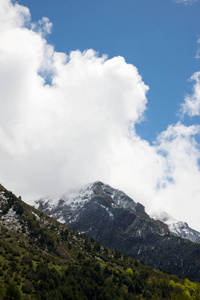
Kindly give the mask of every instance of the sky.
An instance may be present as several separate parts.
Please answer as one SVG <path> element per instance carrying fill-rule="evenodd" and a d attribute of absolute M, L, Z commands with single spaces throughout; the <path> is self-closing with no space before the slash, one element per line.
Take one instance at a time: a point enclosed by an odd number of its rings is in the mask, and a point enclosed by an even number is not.
<path fill-rule="evenodd" d="M 200 231 L 199 213 L 200 205 L 200 14 L 200 1 L 180 0 L 134 0 L 70 1 L 22 0 L 16 1 L 0 0 L 0 182 L 27 202 L 49 195 L 59 195 L 93 181 L 100 180 L 124 191 L 136 201 L 146 206 L 146 212 L 165 211 L 179 220 L 188 222 L 191 227 Z"/>

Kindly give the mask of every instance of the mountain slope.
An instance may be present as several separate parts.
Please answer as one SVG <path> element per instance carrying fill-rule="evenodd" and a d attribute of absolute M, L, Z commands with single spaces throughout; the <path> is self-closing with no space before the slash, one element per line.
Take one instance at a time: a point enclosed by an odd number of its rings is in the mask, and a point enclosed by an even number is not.
<path fill-rule="evenodd" d="M 144 208 L 141 204 L 136 203 L 122 192 L 114 189 L 100 182 L 95 182 L 80 193 L 77 193 L 75 198 L 71 198 L 66 196 L 53 205 L 47 201 L 41 200 L 37 202 L 38 208 L 48 214 L 64 223 L 77 231 L 84 233 L 105 245 L 111 248 L 119 250 L 137 259 L 142 260 L 147 264 L 155 268 L 172 272 L 173 274 L 180 275 L 200 280 L 200 245 L 178 237 L 170 233 L 167 225 L 160 221 L 156 221 L 152 219 L 145 213 Z M 77 204 L 75 199 L 79 199 Z"/>
<path fill-rule="evenodd" d="M 35 208 L 39 209 L 47 214 L 63 223 L 70 219 L 69 223 L 72 222 L 75 217 L 84 206 L 96 195 L 103 194 L 109 196 L 113 201 L 113 205 L 125 208 L 130 208 L 135 211 L 139 209 L 140 205 L 139 203 L 136 203 L 129 197 L 124 193 L 100 182 L 96 182 L 92 184 L 89 184 L 85 187 L 62 196 L 61 198 L 53 199 L 49 197 L 39 200 L 35 202 Z"/>
<path fill-rule="evenodd" d="M 161 212 L 159 213 L 155 213 L 151 215 L 152 218 L 156 220 L 159 220 L 163 222 L 168 225 L 168 227 L 171 233 L 182 238 L 187 239 L 191 241 L 200 243 L 200 232 L 197 231 L 189 227 L 189 225 L 185 222 L 176 220 L 176 219 L 170 216 L 165 212 Z"/>
<path fill-rule="evenodd" d="M 108 299 L 141 299 L 177 299 L 178 296 L 182 299 L 200 299 L 200 284 L 192 282 L 187 279 L 182 279 L 165 273 L 159 272 L 145 265 L 130 258 L 116 250 L 112 250 L 102 246 L 98 243 L 84 235 L 77 233 L 26 204 L 10 192 L 0 185 L 0 295 L 0 299 L 27 299 L 36 300 L 44 299 L 49 300 L 54 299 L 92 299 L 97 300 Z"/>

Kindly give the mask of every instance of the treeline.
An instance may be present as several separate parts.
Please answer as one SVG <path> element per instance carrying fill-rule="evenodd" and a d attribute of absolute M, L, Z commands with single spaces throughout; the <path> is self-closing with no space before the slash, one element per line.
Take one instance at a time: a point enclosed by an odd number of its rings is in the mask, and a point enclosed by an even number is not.
<path fill-rule="evenodd" d="M 149 299 L 155 300 L 159 299 L 190 300 L 200 299 L 200 283 L 192 282 L 186 279 L 171 275 L 165 272 L 159 272 L 148 266 L 131 258 L 117 250 L 112 250 L 103 246 L 98 242 L 93 239 L 81 234 L 76 233 L 72 230 L 32 208 L 24 203 L 18 198 L 0 186 L 0 208 L 2 212 L 2 217 L 0 217 L 0 300 L 12 299 L 21 300 L 81 300 L 130 300 L 134 299 L 138 300 Z M 5 223 L 7 212 L 12 208 L 16 223 L 16 228 L 9 223 L 9 217 Z"/>
<path fill-rule="evenodd" d="M 85 260 L 79 259 L 74 265 L 66 266 L 53 265 L 48 258 L 43 262 L 32 261 L 29 256 L 25 256 L 20 260 L 15 261 L 11 259 L 7 268 L 0 267 L 1 282 L 0 295 L 0 299 L 49 300 L 61 300 L 65 299 L 76 300 L 84 300 L 88 299 L 95 300 L 111 300 L 116 299 L 120 300 L 145 299 L 178 299 L 182 300 L 195 299 L 200 299 L 200 284 L 192 282 L 187 279 L 183 279 L 164 273 L 158 272 L 140 262 L 134 261 L 127 259 L 127 264 L 129 267 L 123 268 L 116 265 L 102 262 L 94 258 Z"/>

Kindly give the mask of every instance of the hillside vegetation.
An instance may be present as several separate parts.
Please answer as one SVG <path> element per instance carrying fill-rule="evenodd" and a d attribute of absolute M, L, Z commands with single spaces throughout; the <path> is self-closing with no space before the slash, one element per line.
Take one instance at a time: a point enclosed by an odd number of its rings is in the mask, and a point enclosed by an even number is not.
<path fill-rule="evenodd" d="M 157 270 L 164 270 L 178 276 L 183 276 L 195 280 L 200 281 L 200 243 L 195 242 L 176 236 L 170 232 L 168 226 L 162 222 L 156 221 L 147 214 L 143 205 L 135 202 L 122 191 L 113 188 L 101 182 L 97 181 L 84 187 L 83 189 L 77 190 L 70 196 L 66 194 L 56 201 L 48 198 L 36 201 L 36 207 L 41 211 L 61 222 L 78 232 L 83 232 L 96 241 L 112 249 L 117 249 L 122 252 L 133 258 L 141 261 Z"/>
<path fill-rule="evenodd" d="M 20 199 L 0 185 L 0 224 L 1 228 L 0 235 L 0 299 L 31 299 L 29 300 L 52 299 L 91 299 L 95 300 L 100 299 L 119 299 L 117 300 L 128 299 L 200 299 L 200 284 L 189 280 L 185 278 L 181 278 L 165 273 L 157 271 L 141 262 L 139 262 L 116 250 L 112 250 L 101 245 L 93 239 L 78 233 L 50 218 L 44 214 L 26 204 Z"/>

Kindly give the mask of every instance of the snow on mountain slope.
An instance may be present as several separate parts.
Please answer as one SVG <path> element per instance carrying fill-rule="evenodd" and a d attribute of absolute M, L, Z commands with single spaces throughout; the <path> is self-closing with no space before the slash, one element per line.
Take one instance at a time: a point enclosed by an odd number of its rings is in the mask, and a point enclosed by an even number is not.
<path fill-rule="evenodd" d="M 124 193 L 101 182 L 95 182 L 78 191 L 65 195 L 59 199 L 41 199 L 37 202 L 37 206 L 40 210 L 68 226 L 77 232 L 86 234 L 89 237 L 112 249 L 116 249 L 136 259 L 144 261 L 144 263 L 157 269 L 165 270 L 175 274 L 192 278 L 200 278 L 200 273 L 196 263 L 199 262 L 200 246 L 198 243 L 194 243 L 186 239 L 181 238 L 173 233 L 169 232 L 168 226 L 161 221 L 154 221 L 149 215 L 145 213 L 144 207 L 140 204 L 135 202 Z M 165 216 L 164 221 L 170 219 Z"/>
<path fill-rule="evenodd" d="M 60 197 L 55 198 L 49 197 L 43 198 L 36 201 L 35 202 L 35 208 L 38 208 L 41 202 L 46 204 L 47 205 L 51 208 L 55 207 L 58 205 L 69 205 L 71 208 L 76 209 L 76 208 L 84 205 L 84 204 L 90 200 L 92 193 L 93 195 L 92 184 L 88 184 L 83 188 L 76 190 L 68 192 L 70 193 L 65 194 Z"/>
<path fill-rule="evenodd" d="M 98 182 L 91 183 L 87 185 L 83 188 L 76 190 L 66 194 L 61 197 L 55 198 L 48 197 L 35 201 L 35 208 L 36 208 L 44 212 L 50 216 L 58 220 L 60 222 L 65 224 L 67 220 L 70 224 L 70 219 L 74 220 L 75 216 L 77 216 L 80 209 L 94 197 L 98 195 L 105 195 L 109 196 L 112 200 L 112 205 L 121 207 L 125 208 L 129 208 L 136 211 L 137 206 L 139 210 L 140 204 L 136 203 L 129 197 L 121 191 L 113 188 L 101 182 L 97 181 Z M 108 209 L 106 208 L 108 212 L 109 213 Z"/>
<path fill-rule="evenodd" d="M 185 222 L 176 220 L 176 219 L 169 215 L 165 212 L 158 212 L 160 213 L 155 213 L 151 215 L 152 218 L 156 220 L 159 220 L 163 222 L 168 225 L 170 232 L 177 236 L 181 237 L 185 239 L 191 240 L 191 241 L 200 243 L 200 232 L 197 231 L 189 227 L 189 225 Z"/>
<path fill-rule="evenodd" d="M 56 198 L 52 198 L 48 197 L 35 201 L 35 208 L 39 209 L 51 217 L 55 218 L 60 222 L 64 224 L 69 225 L 75 222 L 86 208 L 86 204 L 90 202 L 94 197 L 99 196 L 103 196 L 107 201 L 108 206 L 100 204 L 102 208 L 104 207 L 106 213 L 112 218 L 111 208 L 117 208 L 130 209 L 134 212 L 140 213 L 144 217 L 149 217 L 145 212 L 144 206 L 139 203 L 136 203 L 129 197 L 123 192 L 99 181 L 88 184 L 84 187 L 70 192 L 66 194 L 61 197 Z M 168 225 L 165 227 L 173 234 L 182 238 L 190 240 L 194 242 L 200 243 L 200 232 L 196 231 L 189 227 L 186 222 L 179 221 L 170 216 L 164 212 L 159 212 L 159 213 L 151 215 L 152 219 L 161 221 L 162 223 L 160 226 L 165 226 L 164 223 Z"/>

